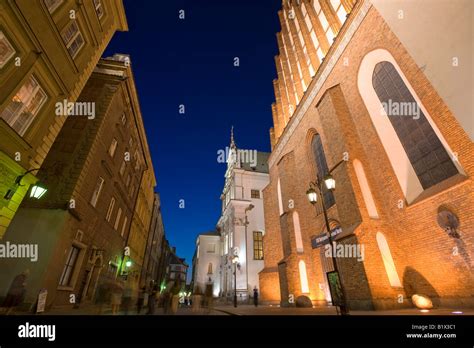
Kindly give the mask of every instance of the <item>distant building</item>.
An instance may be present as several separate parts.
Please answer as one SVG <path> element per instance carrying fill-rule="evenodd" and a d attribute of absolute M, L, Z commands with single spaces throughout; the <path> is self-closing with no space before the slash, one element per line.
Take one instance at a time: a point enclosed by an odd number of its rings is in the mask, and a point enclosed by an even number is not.
<path fill-rule="evenodd" d="M 159 194 L 155 193 L 153 212 L 150 227 L 150 231 L 148 235 L 140 281 L 140 287 L 148 286 L 152 283 L 160 284 L 159 275 L 160 260 L 165 252 L 163 245 L 165 241 L 164 228 L 161 210 L 161 203 Z"/>
<path fill-rule="evenodd" d="M 116 30 L 127 31 L 128 27 L 122 2 L 121 0 L 72 1 L 54 0 L 43 1 L 0 1 L 1 20 L 0 37 L 0 238 L 1 240 L 31 184 L 38 182 L 37 169 L 42 168 L 45 159 L 67 118 L 57 112 L 56 103 L 75 102 L 78 98 Z M 71 19 L 71 10 L 75 15 L 75 19 Z"/>
<path fill-rule="evenodd" d="M 221 237 L 220 290 L 221 296 L 229 298 L 233 296 L 234 290 L 237 289 L 238 299 L 245 302 L 252 296 L 254 287 L 259 288 L 258 274 L 264 267 L 263 240 L 265 233 L 263 202 L 263 189 L 268 185 L 269 179 L 267 162 L 269 153 L 246 149 L 239 149 L 235 144 L 232 130 L 223 191 L 221 196 L 222 204 L 222 212 L 217 224 L 217 229 Z M 234 266 L 237 266 L 236 285 L 234 279 Z M 232 261 L 235 256 L 238 256 L 238 262 L 234 265 Z"/>
<path fill-rule="evenodd" d="M 176 255 L 176 249 L 174 246 L 170 255 L 169 263 L 167 269 L 166 283 L 168 288 L 171 288 L 177 285 L 179 287 L 184 290 L 186 283 L 187 271 L 189 266 L 186 263 L 184 258 L 181 258 Z"/>
<path fill-rule="evenodd" d="M 222 271 L 221 260 L 221 236 L 216 230 L 198 235 L 196 242 L 196 247 L 193 259 L 193 267 L 192 286 L 191 291 L 196 292 L 198 291 L 202 294 L 211 294 L 215 297 L 221 296 L 221 275 Z"/>

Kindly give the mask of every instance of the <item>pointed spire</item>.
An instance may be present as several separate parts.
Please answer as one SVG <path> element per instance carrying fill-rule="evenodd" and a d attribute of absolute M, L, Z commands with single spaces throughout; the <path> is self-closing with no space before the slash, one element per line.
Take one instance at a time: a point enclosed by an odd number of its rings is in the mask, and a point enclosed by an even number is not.
<path fill-rule="evenodd" d="M 236 148 L 236 145 L 234 139 L 234 134 L 233 130 L 234 128 L 232 125 L 231 130 L 231 135 L 230 144 L 230 148 Z"/>

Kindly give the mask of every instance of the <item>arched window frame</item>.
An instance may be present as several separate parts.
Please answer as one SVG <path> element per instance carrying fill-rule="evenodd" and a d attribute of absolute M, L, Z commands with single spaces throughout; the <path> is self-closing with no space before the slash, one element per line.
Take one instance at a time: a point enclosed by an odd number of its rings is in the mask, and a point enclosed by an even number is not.
<path fill-rule="evenodd" d="M 318 177 L 322 180 L 329 171 L 326 155 L 320 134 L 316 132 L 313 136 L 310 143 L 312 156 L 315 166 Z M 334 205 L 335 205 L 335 200 L 333 192 L 327 189 L 323 183 L 322 188 L 322 193 L 326 209 L 328 209 Z"/>
<path fill-rule="evenodd" d="M 398 137 L 388 117 L 380 117 L 383 110 L 381 103 L 372 85 L 372 78 L 375 66 L 382 61 L 388 61 L 394 66 L 406 86 L 424 114 L 427 120 L 448 154 L 453 154 L 452 150 L 421 101 L 418 96 L 393 57 L 386 49 L 377 49 L 366 54 L 361 63 L 358 74 L 358 89 L 361 96 L 368 111 L 373 124 L 391 164 L 403 193 L 408 203 L 413 202 L 424 190 Z M 452 161 L 460 174 L 466 175 L 458 161 Z"/>
<path fill-rule="evenodd" d="M 294 211 L 292 215 L 295 236 L 296 246 L 296 250 L 299 254 L 304 252 L 303 243 L 300 224 L 299 215 L 297 211 Z"/>
<path fill-rule="evenodd" d="M 388 243 L 385 237 L 382 232 L 377 232 L 376 237 L 377 243 L 383 262 L 384 266 L 390 285 L 393 287 L 399 288 L 402 287 L 395 265 Z"/>

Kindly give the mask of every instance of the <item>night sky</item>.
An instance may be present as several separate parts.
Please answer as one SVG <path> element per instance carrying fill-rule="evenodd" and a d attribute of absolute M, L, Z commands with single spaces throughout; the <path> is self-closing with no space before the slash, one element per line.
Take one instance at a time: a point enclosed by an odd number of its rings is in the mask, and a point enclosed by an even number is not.
<path fill-rule="evenodd" d="M 217 151 L 229 145 L 230 125 L 234 125 L 235 139 L 238 147 L 270 152 L 269 129 L 272 125 L 271 104 L 274 100 L 272 81 L 276 76 L 273 56 L 278 53 L 275 34 L 279 29 L 277 12 L 281 7 L 281 0 L 210 0 L 166 1 L 124 0 L 129 32 L 117 32 L 104 54 L 105 57 L 118 53 L 130 54 L 134 75 L 157 180 L 156 191 L 160 193 L 166 235 L 171 244 L 177 247 L 177 253 L 190 264 L 194 252 L 196 235 L 214 229 L 220 215 L 221 205 L 220 196 L 223 187 L 226 165 L 217 162 Z M 180 9 L 185 10 L 185 20 L 178 19 Z M 234 57 L 239 57 L 240 67 L 234 67 Z M 185 114 L 178 113 L 180 104 L 185 105 Z M 179 199 L 185 199 L 185 209 L 179 207 Z"/>

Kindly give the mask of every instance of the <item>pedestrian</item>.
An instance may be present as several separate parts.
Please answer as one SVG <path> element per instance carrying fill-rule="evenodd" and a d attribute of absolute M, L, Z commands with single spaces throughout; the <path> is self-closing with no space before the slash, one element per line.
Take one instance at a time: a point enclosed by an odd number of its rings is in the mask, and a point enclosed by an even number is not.
<path fill-rule="evenodd" d="M 258 307 L 258 296 L 259 296 L 257 287 L 255 285 L 253 292 L 254 293 L 253 298 L 254 303 L 255 307 Z"/>
<path fill-rule="evenodd" d="M 11 284 L 6 297 L 2 306 L 7 308 L 5 315 L 8 315 L 18 306 L 23 302 L 26 292 L 26 288 L 27 280 L 29 273 L 29 268 L 16 276 L 13 280 Z"/>
<path fill-rule="evenodd" d="M 112 293 L 111 297 L 112 315 L 117 315 L 122 301 L 122 287 L 118 284 L 114 284 Z"/>
<path fill-rule="evenodd" d="M 105 283 L 101 283 L 98 287 L 96 298 L 96 304 L 98 304 L 98 313 L 100 316 L 103 312 L 103 308 L 108 299 L 109 295 L 109 288 L 107 284 Z"/>
<path fill-rule="evenodd" d="M 138 295 L 137 304 L 137 313 L 138 315 L 141 314 L 142 308 L 144 304 L 145 295 L 146 289 L 144 285 L 140 290 Z"/>
<path fill-rule="evenodd" d="M 123 292 L 123 297 L 122 306 L 124 310 L 124 314 L 127 315 L 128 315 L 132 301 L 132 289 L 129 283 L 127 283 Z"/>
<path fill-rule="evenodd" d="M 158 290 L 156 285 L 151 288 L 150 293 L 148 299 L 148 310 L 147 314 L 150 315 L 154 315 L 155 313 L 156 298 Z"/>

